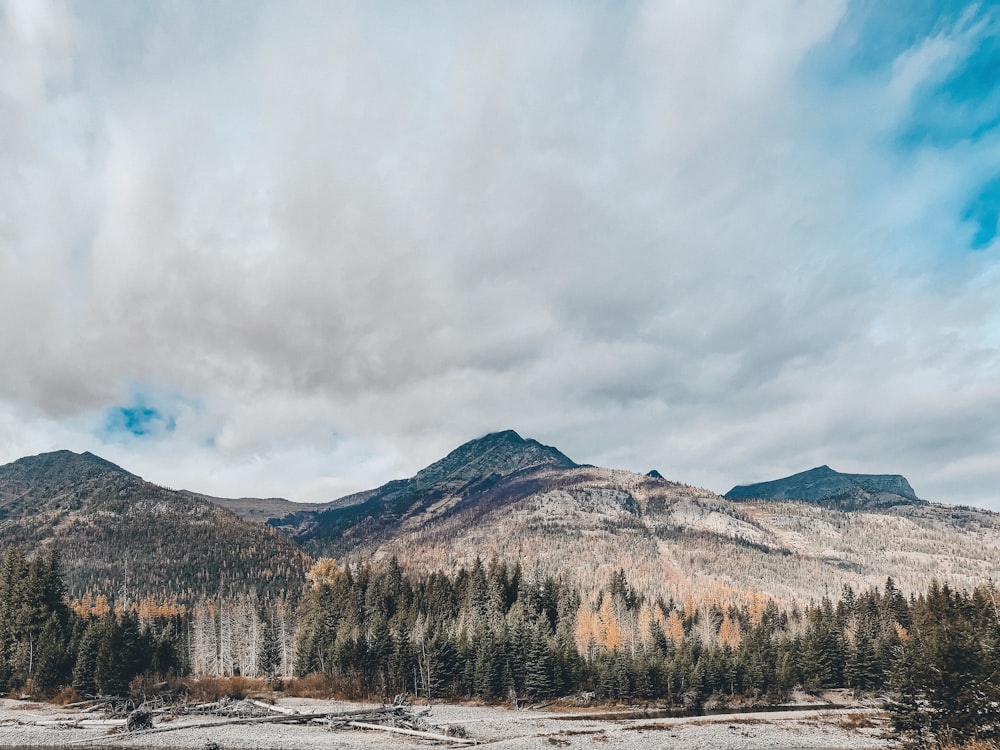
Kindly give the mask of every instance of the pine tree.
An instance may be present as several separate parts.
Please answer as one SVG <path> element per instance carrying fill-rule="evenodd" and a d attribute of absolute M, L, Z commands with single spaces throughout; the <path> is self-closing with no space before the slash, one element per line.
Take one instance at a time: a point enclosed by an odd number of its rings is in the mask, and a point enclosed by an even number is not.
<path fill-rule="evenodd" d="M 44 694 L 60 685 L 65 684 L 70 676 L 68 668 L 67 639 L 61 622 L 57 614 L 53 612 L 49 617 L 39 636 L 38 641 L 34 677 L 35 687 Z"/>
<path fill-rule="evenodd" d="M 281 659 L 280 646 L 274 629 L 266 618 L 262 618 L 259 635 L 260 641 L 260 646 L 258 654 L 258 663 L 257 667 L 261 675 L 268 679 L 276 678 Z"/>
<path fill-rule="evenodd" d="M 844 681 L 847 686 L 863 690 L 871 690 L 879 688 L 882 681 L 875 649 L 874 641 L 866 627 L 861 627 L 855 635 L 853 643 L 849 645 L 844 671 Z"/>
<path fill-rule="evenodd" d="M 103 634 L 103 622 L 93 618 L 88 623 L 80 639 L 76 654 L 75 664 L 72 673 L 72 685 L 75 690 L 82 695 L 94 695 L 97 691 L 94 679 L 98 653 Z"/>
<path fill-rule="evenodd" d="M 486 698 L 501 698 L 504 694 L 504 681 L 503 654 L 495 636 L 491 631 L 485 629 L 477 639 L 474 685 L 475 692 L 478 696 Z"/>
<path fill-rule="evenodd" d="M 538 622 L 527 631 L 528 643 L 525 665 L 524 691 L 530 696 L 536 698 L 545 698 L 552 695 L 554 687 L 555 660 L 549 643 L 547 630 L 542 622 Z"/>
<path fill-rule="evenodd" d="M 102 618 L 99 638 L 95 658 L 93 676 L 95 688 L 99 693 L 107 695 L 123 695 L 127 684 L 122 673 L 120 662 L 120 656 L 122 648 L 121 628 L 115 615 L 110 614 Z"/>
<path fill-rule="evenodd" d="M 416 670 L 416 662 L 412 644 L 407 629 L 400 629 L 393 639 L 393 648 L 389 663 L 390 682 L 393 691 L 403 693 L 411 691 L 416 692 L 415 676 Z"/>

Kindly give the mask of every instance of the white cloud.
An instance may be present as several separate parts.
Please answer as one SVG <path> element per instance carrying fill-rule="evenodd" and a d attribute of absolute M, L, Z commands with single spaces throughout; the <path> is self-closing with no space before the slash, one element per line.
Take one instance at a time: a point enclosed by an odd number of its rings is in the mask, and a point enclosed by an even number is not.
<path fill-rule="evenodd" d="M 210 492 L 323 499 L 412 472 L 463 440 L 506 426 L 557 445 L 577 460 L 648 469 L 717 489 L 827 463 L 841 469 L 904 472 L 923 496 L 997 504 L 986 467 L 996 452 L 995 258 L 944 264 L 941 247 L 962 239 L 958 205 L 981 174 L 989 139 L 944 153 L 900 157 L 885 145 L 895 115 L 867 116 L 873 101 L 939 78 L 947 60 L 963 60 L 975 35 L 955 32 L 944 55 L 927 41 L 900 57 L 894 73 L 836 89 L 803 78 L 802 64 L 842 23 L 843 5 L 788 3 L 754 7 L 657 3 L 618 7 L 478 5 L 473 8 L 303 4 L 104 10 L 74 19 L 58 5 L 28 32 L 9 18 L 0 19 L 0 50 L 25 77 L 9 86 L 13 117 L 1 121 L 0 226 L 0 345 L 14 356 L 0 374 L 0 404 L 7 404 L 1 459 L 63 445 L 88 447 L 158 482 Z M 103 414 L 143 383 L 162 386 L 199 405 L 180 414 L 173 434 L 128 445 L 89 444 Z"/>

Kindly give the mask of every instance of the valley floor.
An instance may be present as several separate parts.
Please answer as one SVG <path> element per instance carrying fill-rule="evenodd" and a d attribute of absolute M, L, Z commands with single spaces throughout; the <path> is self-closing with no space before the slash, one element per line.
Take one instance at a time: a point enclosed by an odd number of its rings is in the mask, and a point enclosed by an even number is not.
<path fill-rule="evenodd" d="M 812 750 L 879 750 L 892 746 L 882 737 L 884 726 L 880 713 L 873 709 L 814 709 L 802 711 L 732 714 L 701 717 L 607 719 L 596 711 L 591 715 L 572 714 L 571 720 L 566 712 L 525 710 L 515 711 L 501 707 L 435 704 L 426 720 L 439 728 L 461 724 L 470 738 L 497 750 L 575 748 L 579 750 L 681 748 Z M 223 750 L 291 750 L 301 748 L 366 748 L 380 750 L 426 746 L 426 741 L 373 730 L 331 731 L 319 726 L 264 724 L 251 725 L 227 724 L 220 718 L 218 726 L 183 727 L 206 724 L 205 716 L 179 718 L 156 726 L 172 730 L 128 735 L 109 733 L 108 727 L 72 726 L 84 718 L 78 712 L 50 705 L 0 699 L 0 747 L 182 748 L 186 750 L 202 750 L 214 743 Z M 304 713 L 346 711 L 359 705 L 342 702 L 282 698 L 278 705 Z"/>

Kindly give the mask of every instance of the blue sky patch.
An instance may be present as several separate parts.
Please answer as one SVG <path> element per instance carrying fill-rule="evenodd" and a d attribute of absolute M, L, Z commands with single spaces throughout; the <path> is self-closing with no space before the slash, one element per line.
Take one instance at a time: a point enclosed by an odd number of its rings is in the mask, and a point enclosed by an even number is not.
<path fill-rule="evenodd" d="M 956 23 L 969 8 L 978 4 L 964 1 L 914 0 L 905 3 L 883 2 L 875 0 L 852 0 L 838 28 L 828 43 L 819 46 L 810 53 L 810 70 L 833 85 L 855 77 L 865 77 L 888 69 L 899 55 L 911 49 L 921 41 Z"/>
<path fill-rule="evenodd" d="M 176 431 L 176 417 L 168 407 L 152 405 L 143 394 L 137 394 L 130 405 L 110 407 L 106 412 L 103 424 L 98 433 L 106 440 L 111 441 L 155 437 Z"/>
<path fill-rule="evenodd" d="M 936 85 L 917 93 L 911 118 L 904 124 L 901 134 L 902 145 L 911 147 L 922 145 L 944 148 L 966 141 L 979 139 L 995 130 L 1000 123 L 1000 88 L 995 84 L 1000 78 L 1000 38 L 994 35 L 982 38 L 976 48 L 962 66 Z"/>
<path fill-rule="evenodd" d="M 975 231 L 971 244 L 971 248 L 977 250 L 987 247 L 997 237 L 998 221 L 1000 217 L 1000 177 L 985 184 L 974 200 L 969 203 L 963 212 L 962 219 L 973 224 Z"/>

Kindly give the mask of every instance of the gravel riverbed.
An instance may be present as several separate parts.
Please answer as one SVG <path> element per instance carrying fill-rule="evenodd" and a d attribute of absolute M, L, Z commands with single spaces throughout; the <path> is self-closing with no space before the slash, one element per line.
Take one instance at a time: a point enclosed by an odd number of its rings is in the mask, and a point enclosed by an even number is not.
<path fill-rule="evenodd" d="M 497 750 L 571 748 L 579 749 L 630 748 L 640 750 L 665 748 L 739 750 L 881 750 L 892 746 L 883 736 L 884 720 L 875 709 L 814 709 L 807 711 L 749 713 L 677 718 L 589 718 L 577 712 L 570 721 L 565 712 L 524 710 L 519 711 L 493 706 L 435 704 L 425 721 L 437 727 L 462 726 L 470 738 Z M 196 716 L 157 719 L 155 728 L 171 730 L 125 734 L 116 728 L 77 725 L 85 717 L 79 711 L 41 703 L 4 699 L 0 701 L 0 747 L 94 748 L 177 748 L 203 750 L 214 743 L 223 750 L 298 750 L 302 748 L 364 748 L 375 750 L 428 746 L 427 741 L 378 731 L 357 729 L 331 731 L 323 726 L 226 723 L 227 719 Z M 340 712 L 373 705 L 331 701 L 282 698 L 277 705 L 303 713 Z"/>

